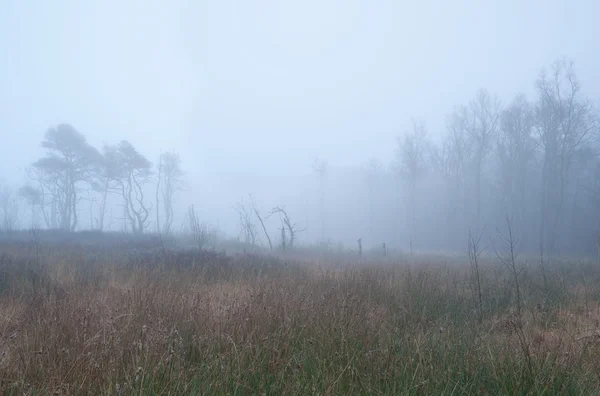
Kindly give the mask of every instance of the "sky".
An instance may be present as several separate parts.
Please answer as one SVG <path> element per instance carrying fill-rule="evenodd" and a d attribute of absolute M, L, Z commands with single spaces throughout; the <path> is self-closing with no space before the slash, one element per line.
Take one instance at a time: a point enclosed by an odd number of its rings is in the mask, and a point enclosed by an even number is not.
<path fill-rule="evenodd" d="M 600 65 L 599 25 L 600 5 L 597 1 L 519 0 L 487 1 L 463 0 L 447 1 L 269 0 L 245 1 L 155 0 L 0 0 L 0 135 L 3 149 L 0 158 L 0 177 L 19 183 L 24 180 L 23 169 L 41 154 L 39 144 L 47 128 L 67 121 L 97 146 L 127 139 L 154 162 L 162 150 L 179 152 L 195 193 L 207 195 L 218 189 L 218 201 L 239 196 L 259 187 L 283 190 L 282 181 L 309 175 L 314 157 L 326 158 L 333 167 L 354 166 L 374 156 L 388 163 L 393 157 L 397 136 L 411 126 L 411 117 L 423 118 L 431 136 L 438 139 L 445 130 L 445 118 L 455 106 L 466 103 L 483 87 L 507 101 L 519 91 L 534 96 L 534 83 L 541 70 L 563 55 L 573 59 L 585 91 L 594 99 L 600 98 L 600 85 L 597 75 Z"/>

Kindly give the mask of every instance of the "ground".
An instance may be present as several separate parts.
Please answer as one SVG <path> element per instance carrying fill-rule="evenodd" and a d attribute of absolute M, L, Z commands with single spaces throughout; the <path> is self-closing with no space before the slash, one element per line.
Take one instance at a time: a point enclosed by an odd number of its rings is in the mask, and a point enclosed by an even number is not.
<path fill-rule="evenodd" d="M 480 261 L 481 300 L 467 255 L 447 259 L 438 256 L 388 257 L 303 253 L 301 248 L 292 253 L 263 254 L 200 252 L 156 245 L 155 239 L 118 244 L 115 238 L 95 244 L 77 242 L 77 238 L 49 240 L 35 236 L 12 241 L 4 237 L 0 243 L 0 390 L 2 394 L 57 395 L 323 394 L 599 394 L 600 353 L 600 270 L 594 262 L 550 260 L 545 263 L 543 278 L 540 263 L 533 264 L 517 261 L 520 300 L 511 269 L 492 257 Z"/>

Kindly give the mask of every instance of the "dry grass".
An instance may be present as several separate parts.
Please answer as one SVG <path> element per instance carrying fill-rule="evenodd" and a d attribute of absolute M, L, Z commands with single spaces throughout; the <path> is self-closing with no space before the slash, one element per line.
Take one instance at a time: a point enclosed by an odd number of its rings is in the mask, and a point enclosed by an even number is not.
<path fill-rule="evenodd" d="M 72 246 L 42 246 L 39 257 L 26 244 L 1 249 L 11 254 L 0 257 L 0 391 L 4 394 L 101 395 L 236 394 L 596 394 L 600 391 L 598 354 L 600 350 L 600 289 L 596 280 L 600 272 L 590 266 L 572 272 L 566 264 L 546 269 L 552 274 L 550 288 L 544 291 L 535 267 L 523 272 L 524 317 L 516 319 L 510 275 L 491 262 L 483 265 L 484 321 L 479 325 L 468 267 L 447 266 L 440 262 L 428 265 L 387 262 L 340 266 L 247 255 L 232 257 L 206 253 L 159 252 L 151 255 L 99 249 L 93 251 Z M 524 340 L 516 336 L 521 322 Z"/>

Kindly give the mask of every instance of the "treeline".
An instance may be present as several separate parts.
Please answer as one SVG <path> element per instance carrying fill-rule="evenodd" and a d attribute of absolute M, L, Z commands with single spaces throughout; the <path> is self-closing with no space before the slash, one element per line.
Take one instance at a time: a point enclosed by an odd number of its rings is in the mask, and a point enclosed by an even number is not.
<path fill-rule="evenodd" d="M 480 90 L 469 104 L 456 107 L 447 120 L 447 130 L 441 141 L 434 144 L 428 137 L 423 121 L 414 121 L 412 129 L 399 138 L 395 171 L 402 177 L 410 239 L 416 239 L 423 245 L 429 240 L 436 240 L 446 247 L 464 246 L 469 233 L 490 236 L 509 221 L 518 232 L 521 249 L 544 254 L 594 254 L 600 247 L 600 157 L 598 113 L 591 100 L 585 96 L 575 74 L 572 61 L 560 59 L 540 75 L 535 83 L 536 95 L 531 101 L 520 93 L 507 103 L 485 90 Z"/>
<path fill-rule="evenodd" d="M 27 183 L 15 192 L 5 185 L 0 193 L 0 207 L 2 214 L 2 229 L 9 230 L 25 225 L 18 215 L 19 202 L 26 202 L 30 210 L 31 227 L 41 227 L 66 231 L 81 229 L 106 230 L 108 221 L 117 219 L 120 223 L 116 230 L 142 235 L 153 224 L 153 231 L 170 233 L 174 221 L 173 208 L 175 195 L 183 186 L 181 163 L 180 157 L 174 153 L 163 153 L 155 166 L 130 143 L 124 140 L 114 145 L 105 145 L 100 151 L 88 143 L 84 135 L 68 124 L 61 124 L 46 131 L 41 145 L 47 152 L 27 169 Z M 89 204 L 89 225 L 82 226 L 80 216 L 84 202 Z M 111 210 L 116 207 L 120 209 L 116 216 Z M 109 205 L 112 198 L 114 205 Z"/>
<path fill-rule="evenodd" d="M 411 128 L 398 138 L 394 163 L 387 167 L 374 159 L 363 165 L 361 175 L 355 170 L 348 169 L 335 175 L 324 160 L 314 162 L 313 167 L 317 180 L 314 191 L 314 205 L 301 208 L 311 190 L 297 180 L 297 202 L 285 202 L 295 216 L 310 218 L 309 242 L 344 241 L 352 243 L 360 238 L 369 246 L 380 246 L 382 242 L 404 249 L 465 250 L 469 234 L 491 240 L 510 221 L 520 250 L 544 255 L 559 254 L 597 254 L 600 250 L 600 137 L 598 112 L 591 99 L 585 96 L 575 74 L 572 61 L 560 58 L 535 80 L 535 97 L 529 98 L 520 93 L 505 102 L 486 90 L 480 90 L 470 102 L 456 107 L 447 118 L 447 130 L 434 142 L 422 120 L 414 120 Z M 174 222 L 174 196 L 184 187 L 180 157 L 173 153 L 164 153 L 155 165 L 126 141 L 97 150 L 74 127 L 64 124 L 48 130 L 41 142 L 47 153 L 27 169 L 27 183 L 16 192 L 0 185 L 0 228 L 6 230 L 30 225 L 17 217 L 19 202 L 27 202 L 32 226 L 71 231 L 78 229 L 116 230 L 140 234 L 149 230 L 171 233 Z M 240 202 L 233 208 L 239 221 L 239 239 L 249 244 L 293 246 L 297 234 L 307 226 L 296 226 L 279 205 L 263 219 L 251 199 L 250 203 Z M 193 209 L 181 220 L 202 235 L 204 228 Z M 84 226 L 79 218 L 86 211 L 86 203 L 89 209 Z M 262 222 L 272 215 L 277 227 Z M 275 233 L 281 233 L 281 241 L 276 241 Z M 347 182 L 359 179 L 360 183 Z"/>

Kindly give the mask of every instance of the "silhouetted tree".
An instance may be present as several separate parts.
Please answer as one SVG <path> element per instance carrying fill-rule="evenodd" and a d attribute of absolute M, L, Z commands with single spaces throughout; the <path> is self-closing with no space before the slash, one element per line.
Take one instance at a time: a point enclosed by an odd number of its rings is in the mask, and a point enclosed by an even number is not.
<path fill-rule="evenodd" d="M 134 234 L 142 234 L 149 225 L 150 208 L 145 198 L 144 189 L 150 180 L 152 163 L 135 149 L 132 144 L 127 141 L 121 141 L 117 147 L 112 159 L 117 162 L 111 165 L 117 174 L 116 181 L 120 187 L 119 192 L 123 199 L 125 216 Z"/>
<path fill-rule="evenodd" d="M 38 211 L 42 213 L 43 203 L 43 196 L 42 192 L 29 185 L 25 185 L 20 188 L 18 192 L 19 197 L 25 201 L 31 208 L 31 228 L 38 228 L 39 226 L 37 220 L 38 216 L 37 215 Z"/>
<path fill-rule="evenodd" d="M 409 194 L 410 221 L 411 239 L 410 243 L 411 247 L 415 237 L 416 219 L 416 205 L 417 183 L 426 170 L 427 164 L 427 160 L 426 155 L 429 148 L 426 129 L 423 120 L 413 120 L 412 124 L 412 129 L 404 134 L 398 141 L 397 162 L 398 169 L 401 175 L 408 184 Z"/>
<path fill-rule="evenodd" d="M 459 124 L 461 120 L 456 112 L 449 118 L 447 130 L 448 133 L 444 136 L 440 147 L 433 148 L 432 152 L 433 165 L 446 188 L 445 197 L 446 227 L 445 226 L 446 235 L 444 239 L 456 243 L 462 241 L 467 229 L 465 221 L 469 191 L 466 182 L 468 167 L 472 157 L 472 148 L 468 137 Z"/>
<path fill-rule="evenodd" d="M 475 99 L 470 102 L 468 106 L 464 106 L 460 108 L 457 119 L 459 128 L 466 132 L 466 136 L 470 143 L 472 151 L 471 164 L 469 164 L 473 176 L 475 201 L 475 215 L 474 222 L 477 227 L 481 227 L 481 208 L 482 196 L 481 198 L 482 175 L 485 163 L 495 141 L 499 126 L 500 110 L 500 102 L 495 95 L 491 95 L 488 91 L 482 89 L 477 92 Z"/>
<path fill-rule="evenodd" d="M 282 225 L 282 246 L 285 248 L 286 245 L 293 249 L 298 233 L 306 230 L 306 228 L 298 229 L 297 223 L 293 223 L 286 210 L 285 207 L 276 207 L 271 210 L 268 216 L 269 217 L 273 215 L 278 214 L 280 218 Z M 289 241 L 286 243 L 285 230 L 287 229 L 289 233 Z"/>
<path fill-rule="evenodd" d="M 530 188 L 532 168 L 534 165 L 537 143 L 533 134 L 533 129 L 535 120 L 532 106 L 523 95 L 517 95 L 500 116 L 500 126 L 495 149 L 499 162 L 499 177 L 502 202 L 498 203 L 503 207 L 497 209 L 515 217 L 517 228 L 524 229 L 526 213 L 526 194 Z"/>
<path fill-rule="evenodd" d="M 50 193 L 52 205 L 51 212 L 52 219 L 56 218 L 56 222 L 50 221 L 52 227 L 56 225 L 63 230 L 73 231 L 77 226 L 78 217 L 77 208 L 82 190 L 87 187 L 92 179 L 95 168 L 100 159 L 100 155 L 98 151 L 86 142 L 85 137 L 71 126 L 67 124 L 60 124 L 56 128 L 52 128 L 47 131 L 41 146 L 47 150 L 46 155 L 32 164 L 36 172 L 34 178 L 43 189 L 43 194 Z"/>
<path fill-rule="evenodd" d="M 581 92 L 581 88 L 573 69 L 573 63 L 566 59 L 560 59 L 552 65 L 550 73 L 543 72 L 537 82 L 538 100 L 535 108 L 537 133 L 543 156 L 541 203 L 540 245 L 550 251 L 555 250 L 555 238 L 564 210 L 565 195 L 568 187 L 570 170 L 576 157 L 586 146 L 591 133 L 598 127 L 596 115 L 590 100 L 584 97 Z"/>
<path fill-rule="evenodd" d="M 156 213 L 157 229 L 160 230 L 160 203 L 161 199 L 164 213 L 164 225 L 162 231 L 167 234 L 171 232 L 174 216 L 173 206 L 175 193 L 179 191 L 183 188 L 183 182 L 182 178 L 184 174 L 181 168 L 181 161 L 179 155 L 174 153 L 163 153 L 159 159 L 157 177 L 156 200 L 157 209 Z"/>
<path fill-rule="evenodd" d="M 97 164 L 92 181 L 92 187 L 100 196 L 98 202 L 98 214 L 95 220 L 97 230 L 104 230 L 108 199 L 109 194 L 114 193 L 118 193 L 122 190 L 119 181 L 124 173 L 123 164 L 120 159 L 120 155 L 117 146 L 113 145 L 105 145 L 102 150 L 102 154 Z"/>
<path fill-rule="evenodd" d="M 17 226 L 19 206 L 18 202 L 17 197 L 13 190 L 10 186 L 6 185 L 0 185 L 0 212 L 2 217 L 0 219 L 0 229 L 8 232 L 14 230 Z"/>

